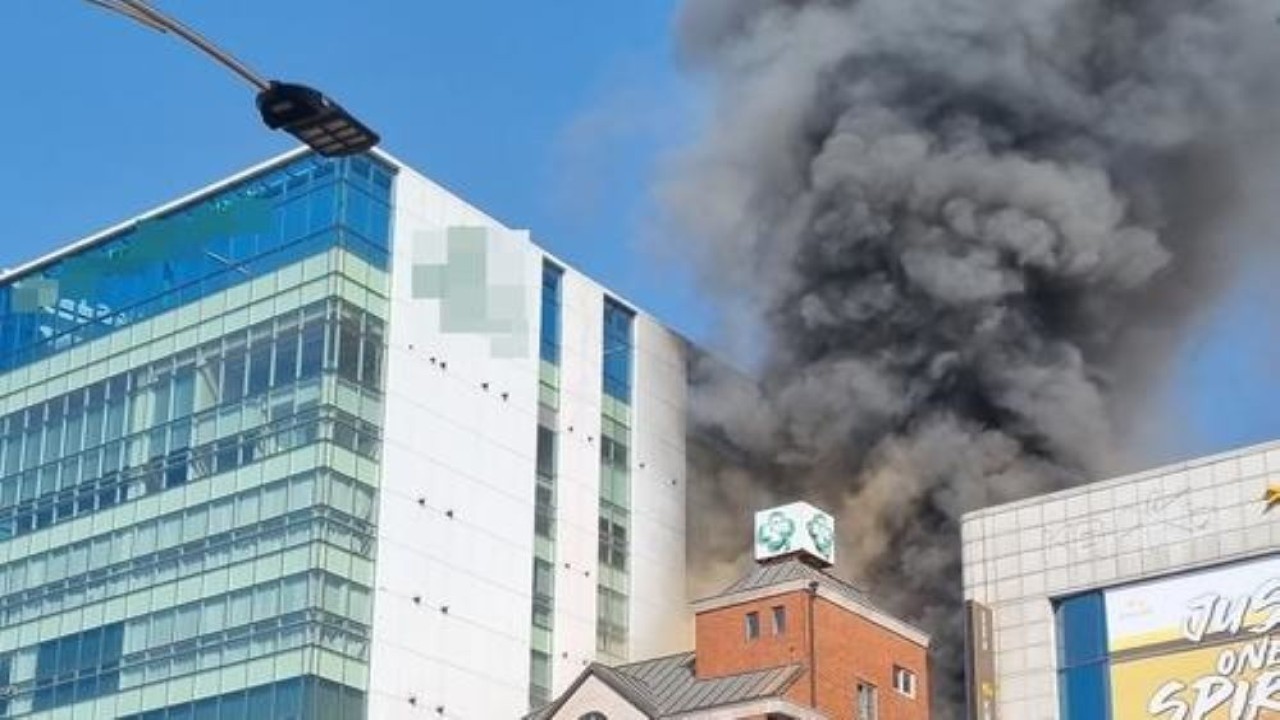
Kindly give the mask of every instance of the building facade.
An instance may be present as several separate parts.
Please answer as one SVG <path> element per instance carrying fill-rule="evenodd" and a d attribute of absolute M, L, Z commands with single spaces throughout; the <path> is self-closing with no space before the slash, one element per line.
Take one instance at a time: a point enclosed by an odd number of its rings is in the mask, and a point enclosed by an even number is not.
<path fill-rule="evenodd" d="M 507 228 L 384 153 L 331 161 L 301 151 L 290 153 L 0 276 L 0 688 L 0 718 L 512 718 L 554 693 L 597 657 L 617 661 L 678 647 L 684 635 L 685 344 L 676 335 L 532 244 L 527 233 Z M 647 598 L 630 589 L 653 584 L 676 589 L 673 597 Z"/>
<path fill-rule="evenodd" d="M 1270 443 L 1121 477 L 966 515 L 962 524 L 965 596 L 971 601 L 970 683 L 971 717 L 1012 720 L 1111 720 L 1265 717 L 1280 711 L 1280 648 L 1273 635 L 1280 622 L 1280 517 L 1273 508 L 1280 499 L 1280 443 Z"/>
<path fill-rule="evenodd" d="M 835 551 L 831 517 L 802 502 L 763 512 L 757 519 L 756 566 L 719 594 L 695 602 L 695 650 L 615 665 L 593 663 L 558 699 L 528 716 L 528 720 L 666 720 L 927 720 L 930 715 L 929 698 L 928 635 L 876 607 L 864 592 L 826 571 Z"/>

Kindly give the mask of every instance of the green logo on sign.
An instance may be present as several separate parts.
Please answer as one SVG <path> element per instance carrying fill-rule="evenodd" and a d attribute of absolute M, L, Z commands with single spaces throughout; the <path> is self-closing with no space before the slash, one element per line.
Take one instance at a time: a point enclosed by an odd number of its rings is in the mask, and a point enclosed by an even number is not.
<path fill-rule="evenodd" d="M 761 524 L 757 532 L 757 543 L 771 553 L 788 552 L 791 548 L 791 538 L 794 534 L 796 529 L 795 522 L 781 511 L 775 511 L 770 513 L 765 522 Z"/>
<path fill-rule="evenodd" d="M 831 518 L 825 515 L 813 515 L 806 524 L 806 528 L 816 550 L 825 558 L 831 558 L 834 540 L 834 530 Z"/>

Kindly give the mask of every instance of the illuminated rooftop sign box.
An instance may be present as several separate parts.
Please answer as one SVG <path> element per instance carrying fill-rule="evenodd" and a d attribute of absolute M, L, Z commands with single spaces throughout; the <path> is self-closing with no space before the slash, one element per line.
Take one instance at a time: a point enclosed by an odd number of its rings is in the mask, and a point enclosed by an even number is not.
<path fill-rule="evenodd" d="M 831 566 L 835 561 L 834 519 L 831 515 L 803 502 L 798 502 L 760 511 L 755 514 L 754 552 L 757 562 L 788 555 L 800 555 L 823 566 Z"/>

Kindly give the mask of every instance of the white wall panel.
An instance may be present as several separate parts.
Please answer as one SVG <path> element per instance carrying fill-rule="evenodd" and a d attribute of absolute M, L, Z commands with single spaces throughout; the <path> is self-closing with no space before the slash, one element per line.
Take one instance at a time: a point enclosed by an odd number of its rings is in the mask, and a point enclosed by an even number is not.
<path fill-rule="evenodd" d="M 511 231 L 410 170 L 403 170 L 397 179 L 387 401 L 371 666 L 370 717 L 395 719 L 434 716 L 477 719 L 518 717 L 526 708 L 528 691 L 538 374 L 537 343 L 542 253 L 523 233 Z M 685 376 L 684 341 L 641 314 L 635 325 L 634 427 L 632 433 L 633 498 L 631 656 L 637 658 L 689 648 L 690 613 L 684 591 Z M 595 643 L 602 375 L 603 288 L 567 267 L 563 278 L 553 668 L 553 692 L 561 692 L 596 655 Z M 489 339 L 478 333 L 441 333 L 439 299 L 411 297 L 413 263 L 446 263 L 445 231 L 453 225 L 489 228 L 489 243 L 510 243 L 522 268 L 529 343 L 524 357 L 496 357 Z"/>

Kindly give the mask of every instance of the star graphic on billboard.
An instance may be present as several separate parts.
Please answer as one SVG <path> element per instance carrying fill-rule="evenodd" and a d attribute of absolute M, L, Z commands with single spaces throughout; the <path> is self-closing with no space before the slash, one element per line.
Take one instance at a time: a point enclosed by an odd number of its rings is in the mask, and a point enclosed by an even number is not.
<path fill-rule="evenodd" d="M 1280 505 L 1280 483 L 1270 483 L 1265 491 L 1263 499 L 1265 504 L 1264 512 L 1267 512 L 1277 505 Z"/>

